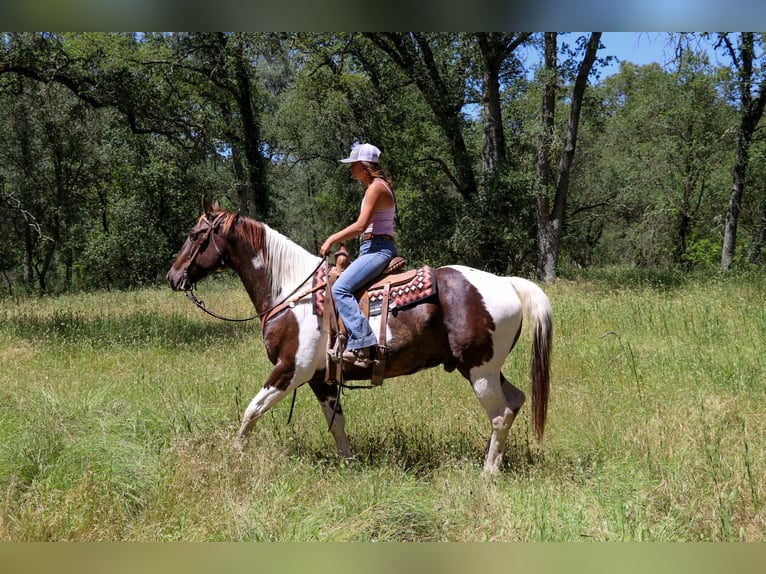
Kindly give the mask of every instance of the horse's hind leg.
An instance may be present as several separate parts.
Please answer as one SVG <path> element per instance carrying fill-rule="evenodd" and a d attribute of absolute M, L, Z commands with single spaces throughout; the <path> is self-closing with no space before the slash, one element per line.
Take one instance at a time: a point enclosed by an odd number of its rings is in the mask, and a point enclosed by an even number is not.
<path fill-rule="evenodd" d="M 524 393 L 520 389 L 509 382 L 501 373 L 500 375 L 501 387 L 508 405 L 516 416 L 524 403 L 526 398 Z"/>
<path fill-rule="evenodd" d="M 494 472 L 498 470 L 504 454 L 507 437 L 516 415 L 523 404 L 525 399 L 523 392 L 508 382 L 499 371 L 477 375 L 471 377 L 474 391 L 480 403 L 486 411 L 492 427 L 492 431 L 483 471 L 487 473 Z"/>
<path fill-rule="evenodd" d="M 317 376 L 308 383 L 317 398 L 321 406 L 329 427 L 330 432 L 334 438 L 338 455 L 345 459 L 352 459 L 353 455 L 350 448 L 345 430 L 345 420 L 340 402 L 340 398 L 337 393 L 337 386 L 326 383 L 323 379 L 324 372 L 320 372 Z"/>

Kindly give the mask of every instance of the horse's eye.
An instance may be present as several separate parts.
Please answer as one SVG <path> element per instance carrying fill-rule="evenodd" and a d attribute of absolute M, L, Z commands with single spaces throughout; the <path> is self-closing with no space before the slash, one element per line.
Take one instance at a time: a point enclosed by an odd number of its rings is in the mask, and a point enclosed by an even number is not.
<path fill-rule="evenodd" d="M 189 236 L 192 241 L 196 241 L 198 239 L 199 235 L 199 233 L 197 232 L 191 232 Z"/>

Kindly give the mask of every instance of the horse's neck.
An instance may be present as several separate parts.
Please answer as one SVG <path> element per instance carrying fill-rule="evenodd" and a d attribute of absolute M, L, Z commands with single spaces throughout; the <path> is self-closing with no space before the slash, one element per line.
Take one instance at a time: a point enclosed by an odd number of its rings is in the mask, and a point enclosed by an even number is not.
<path fill-rule="evenodd" d="M 261 314 L 310 278 L 311 271 L 319 260 L 307 251 L 276 231 L 263 224 L 265 232 L 265 245 L 259 250 L 255 250 L 251 245 L 241 241 L 234 242 L 237 247 L 237 257 L 232 257 L 232 263 L 256 309 Z"/>

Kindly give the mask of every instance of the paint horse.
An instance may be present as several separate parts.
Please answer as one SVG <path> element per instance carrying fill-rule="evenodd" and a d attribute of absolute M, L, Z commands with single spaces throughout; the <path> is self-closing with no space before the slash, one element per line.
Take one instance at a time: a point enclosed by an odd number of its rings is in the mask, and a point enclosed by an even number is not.
<path fill-rule="evenodd" d="M 532 417 L 537 438 L 541 440 L 545 426 L 549 389 L 552 334 L 552 313 L 549 299 L 537 285 L 523 278 L 498 276 L 465 266 L 451 265 L 434 269 L 438 294 L 421 303 L 388 314 L 385 334 L 387 351 L 384 378 L 397 377 L 440 365 L 450 372 L 456 369 L 467 379 L 491 422 L 491 436 L 484 464 L 485 473 L 499 470 L 509 430 L 525 400 L 524 392 L 506 380 L 500 369 L 520 336 L 524 315 L 532 326 L 531 385 Z M 337 386 L 325 381 L 328 332 L 323 328 L 309 294 L 289 305 L 280 305 L 289 295 L 311 286 L 312 276 L 323 260 L 265 224 L 203 201 L 204 213 L 192 229 L 166 276 L 173 290 L 189 292 L 197 282 L 213 272 L 229 267 L 238 274 L 258 314 L 262 317 L 263 341 L 273 370 L 244 413 L 236 442 L 242 447 L 255 421 L 296 388 L 307 382 L 320 403 L 340 457 L 352 458 Z M 372 370 L 344 364 L 344 380 L 370 380 Z M 381 333 L 380 317 L 370 317 L 372 331 Z"/>

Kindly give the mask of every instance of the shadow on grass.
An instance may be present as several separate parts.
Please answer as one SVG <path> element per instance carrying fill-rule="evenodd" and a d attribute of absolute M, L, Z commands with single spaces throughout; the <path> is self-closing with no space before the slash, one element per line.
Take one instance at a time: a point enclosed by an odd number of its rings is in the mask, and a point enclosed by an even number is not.
<path fill-rule="evenodd" d="M 83 348 L 108 348 L 118 346 L 137 346 L 175 348 L 188 347 L 203 348 L 215 342 L 240 340 L 244 336 L 260 336 L 259 323 L 225 323 L 220 321 L 192 320 L 185 315 L 165 315 L 147 312 L 137 312 L 126 315 L 116 315 L 101 314 L 94 316 L 70 310 L 58 311 L 42 316 L 31 314 L 6 317 L 0 326 L 0 332 L 5 331 L 13 336 L 48 345 Z"/>
<path fill-rule="evenodd" d="M 349 437 L 354 459 L 348 461 L 337 456 L 333 447 L 321 448 L 304 440 L 300 435 L 293 435 L 281 446 L 285 455 L 308 464 L 330 469 L 345 467 L 364 469 L 396 469 L 415 477 L 427 477 L 440 470 L 454 466 L 474 468 L 478 472 L 482 471 L 488 448 L 490 430 L 485 434 L 463 433 L 456 429 L 443 433 L 437 427 L 429 428 L 428 423 L 414 423 L 411 427 L 404 424 L 389 428 L 350 433 Z M 591 485 L 598 481 L 606 462 L 604 454 L 594 450 L 570 452 L 531 439 L 521 427 L 511 431 L 498 475 L 523 479 L 539 477 L 555 477 L 565 483 L 583 486 Z"/>
<path fill-rule="evenodd" d="M 354 459 L 347 461 L 337 456 L 333 447 L 319 449 L 305 442 L 298 436 L 294 436 L 290 442 L 284 445 L 284 450 L 287 455 L 311 464 L 336 468 L 347 466 L 371 469 L 394 468 L 416 477 L 424 477 L 446 467 L 468 465 L 481 472 L 487 454 L 490 432 L 488 428 L 486 436 L 473 433 L 462 433 L 456 428 L 445 433 L 437 427 L 430 428 L 427 423 L 414 423 L 408 427 L 406 423 L 395 427 L 359 432 L 350 432 L 349 437 Z M 520 475 L 532 474 L 544 460 L 539 451 L 533 451 L 522 437 L 515 441 L 509 440 L 500 470 L 501 474 Z"/>

